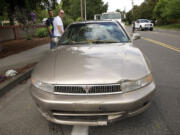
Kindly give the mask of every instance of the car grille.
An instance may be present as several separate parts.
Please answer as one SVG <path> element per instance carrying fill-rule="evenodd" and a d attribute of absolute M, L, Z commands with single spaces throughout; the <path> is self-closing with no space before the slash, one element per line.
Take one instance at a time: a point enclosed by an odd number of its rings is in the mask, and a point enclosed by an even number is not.
<path fill-rule="evenodd" d="M 152 24 L 145 24 L 145 26 L 150 27 L 148 26 L 152 26 Z"/>
<path fill-rule="evenodd" d="M 78 85 L 74 86 L 73 84 L 73 86 L 69 85 L 70 86 L 59 85 L 55 85 L 54 88 L 54 92 L 57 94 L 86 94 L 84 95 L 91 94 L 104 94 L 117 93 L 121 92 L 120 84 L 112 84 L 110 85 Z"/>

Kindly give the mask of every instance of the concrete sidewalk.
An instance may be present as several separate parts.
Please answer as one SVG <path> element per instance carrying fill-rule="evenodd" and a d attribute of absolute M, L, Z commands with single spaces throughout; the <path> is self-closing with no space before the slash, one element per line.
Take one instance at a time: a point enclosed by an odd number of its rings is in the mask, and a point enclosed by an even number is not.
<path fill-rule="evenodd" d="M 50 51 L 49 43 L 38 47 L 37 47 L 27 50 L 17 54 L 11 55 L 7 57 L 0 59 L 0 72 L 7 70 L 7 69 L 18 68 L 30 63 L 38 62 L 42 57 L 46 55 L 48 51 Z"/>
<path fill-rule="evenodd" d="M 9 69 L 12 69 L 21 68 L 26 65 L 29 64 L 36 62 L 39 62 L 41 58 L 43 58 L 47 53 L 50 49 L 49 44 L 47 44 L 27 50 L 23 52 L 6 57 L 2 59 L 0 59 L 0 73 L 4 72 Z M 29 69 L 28 69 L 24 72 L 19 74 L 4 82 L 0 84 L 0 97 L 1 97 L 11 90 L 14 87 L 19 83 L 29 78 L 33 69 L 33 67 Z"/>

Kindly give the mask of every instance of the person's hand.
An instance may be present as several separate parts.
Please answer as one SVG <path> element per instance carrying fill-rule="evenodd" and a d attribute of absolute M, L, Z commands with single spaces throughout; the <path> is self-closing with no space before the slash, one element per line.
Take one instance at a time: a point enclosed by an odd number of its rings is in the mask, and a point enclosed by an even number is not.
<path fill-rule="evenodd" d="M 54 36 L 51 32 L 50 35 L 51 38 L 54 37 Z"/>

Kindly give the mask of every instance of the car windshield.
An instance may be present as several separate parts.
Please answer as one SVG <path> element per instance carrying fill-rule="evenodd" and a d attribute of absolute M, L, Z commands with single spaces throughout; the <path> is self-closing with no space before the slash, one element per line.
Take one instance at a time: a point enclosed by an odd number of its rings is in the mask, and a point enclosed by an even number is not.
<path fill-rule="evenodd" d="M 142 23 L 149 23 L 151 21 L 144 19 L 139 21 Z"/>
<path fill-rule="evenodd" d="M 129 39 L 121 27 L 117 24 L 113 22 L 103 22 L 99 23 L 89 23 L 73 24 L 69 27 L 67 29 L 63 35 L 59 43 L 61 45 L 65 45 L 82 44 L 87 44 L 96 43 L 94 44 L 103 43 L 122 43 L 129 42 Z"/>
<path fill-rule="evenodd" d="M 104 14 L 102 15 L 102 19 L 121 19 L 121 17 L 120 13 L 112 13 L 114 14 L 110 13 L 112 14 Z"/>

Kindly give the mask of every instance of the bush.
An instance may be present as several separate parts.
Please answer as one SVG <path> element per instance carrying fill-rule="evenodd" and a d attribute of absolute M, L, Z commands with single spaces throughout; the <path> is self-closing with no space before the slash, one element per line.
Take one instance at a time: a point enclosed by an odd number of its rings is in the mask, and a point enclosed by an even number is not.
<path fill-rule="evenodd" d="M 76 19 L 76 23 L 77 22 L 83 21 L 83 18 L 79 17 Z"/>
<path fill-rule="evenodd" d="M 37 28 L 35 32 L 35 36 L 40 38 L 45 37 L 47 37 L 49 34 L 47 28 Z"/>
<path fill-rule="evenodd" d="M 70 16 L 66 15 L 63 17 L 64 28 L 65 28 L 70 24 L 74 22 L 74 21 Z"/>
<path fill-rule="evenodd" d="M 26 37 L 27 40 L 31 40 L 32 39 L 32 35 L 28 34 Z"/>

